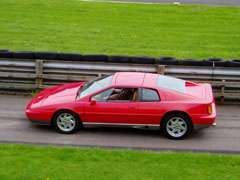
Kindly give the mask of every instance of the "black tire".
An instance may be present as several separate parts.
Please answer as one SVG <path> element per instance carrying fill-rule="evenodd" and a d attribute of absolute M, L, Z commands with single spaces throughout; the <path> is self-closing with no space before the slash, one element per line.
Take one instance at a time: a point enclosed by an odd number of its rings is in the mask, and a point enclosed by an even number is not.
<path fill-rule="evenodd" d="M 79 61 L 83 60 L 83 56 L 81 54 L 75 53 L 59 53 L 58 57 L 60 61 L 61 60 L 65 60 L 68 61 L 66 60 L 73 61 Z"/>
<path fill-rule="evenodd" d="M 13 56 L 13 51 L 9 50 L 1 49 L 0 52 L 0 58 L 12 58 Z"/>
<path fill-rule="evenodd" d="M 229 59 L 227 62 L 227 66 L 230 67 L 240 67 L 240 59 Z"/>
<path fill-rule="evenodd" d="M 224 60 L 220 58 L 206 58 L 204 59 L 203 60 L 203 66 L 210 66 L 225 67 L 226 65 L 226 60 Z"/>
<path fill-rule="evenodd" d="M 179 65 L 190 66 L 202 66 L 202 60 L 198 59 L 184 58 L 179 61 Z"/>
<path fill-rule="evenodd" d="M 161 122 L 161 129 L 162 131 L 168 138 L 178 140 L 178 139 L 182 139 L 188 136 L 188 135 L 192 130 L 192 125 L 191 121 L 188 116 L 185 115 L 181 113 L 172 113 L 164 117 L 162 124 Z M 177 120 L 184 124 L 172 124 L 173 122 Z M 179 134 L 173 133 L 179 130 L 180 131 Z M 170 126 L 174 126 L 173 127 L 171 130 Z M 182 130 L 181 128 L 182 125 Z M 185 131 L 184 129 L 185 127 Z"/>
<path fill-rule="evenodd" d="M 58 56 L 58 53 L 56 52 L 40 51 L 42 52 L 36 52 L 35 57 L 36 55 L 36 59 L 40 59 L 51 60 L 56 60 Z"/>
<path fill-rule="evenodd" d="M 119 55 L 109 55 L 107 60 L 108 62 L 119 63 L 130 63 L 131 61 L 131 56 Z"/>
<path fill-rule="evenodd" d="M 35 57 L 35 52 L 31 51 L 17 51 L 13 53 L 13 58 L 22 59 L 34 59 Z"/>
<path fill-rule="evenodd" d="M 174 57 L 163 56 L 161 57 L 157 57 L 155 60 L 155 64 L 166 65 L 178 65 L 178 59 Z"/>
<path fill-rule="evenodd" d="M 88 55 L 84 55 L 83 57 L 84 61 L 93 62 L 107 62 L 107 55 L 101 54 L 92 54 Z"/>
<path fill-rule="evenodd" d="M 151 56 L 132 56 L 131 61 L 132 63 L 143 64 L 153 64 L 154 62 L 154 60 L 155 58 Z"/>
<path fill-rule="evenodd" d="M 56 113 L 53 118 L 53 124 L 56 130 L 61 133 L 66 134 L 71 134 L 77 131 L 81 126 L 81 121 L 79 117 L 74 112 L 66 110 L 64 110 Z M 63 118 L 61 121 L 61 117 L 64 118 L 65 116 L 65 114 L 67 119 L 64 120 Z M 70 118 L 73 121 L 71 122 L 69 122 Z M 59 124 L 62 123 L 62 125 Z M 74 121 L 74 123 L 72 122 Z"/>

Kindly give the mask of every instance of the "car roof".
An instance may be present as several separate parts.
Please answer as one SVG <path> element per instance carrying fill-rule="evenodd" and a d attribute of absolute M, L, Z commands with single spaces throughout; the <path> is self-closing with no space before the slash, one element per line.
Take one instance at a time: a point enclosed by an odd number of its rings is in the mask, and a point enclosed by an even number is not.
<path fill-rule="evenodd" d="M 115 86 L 121 86 L 130 87 L 135 86 L 139 87 L 142 86 L 147 87 L 151 87 L 156 88 L 157 86 L 157 79 L 158 75 L 156 74 L 151 73 L 133 72 L 118 72 L 120 73 L 115 73 L 115 74 L 112 80 L 112 85 Z"/>

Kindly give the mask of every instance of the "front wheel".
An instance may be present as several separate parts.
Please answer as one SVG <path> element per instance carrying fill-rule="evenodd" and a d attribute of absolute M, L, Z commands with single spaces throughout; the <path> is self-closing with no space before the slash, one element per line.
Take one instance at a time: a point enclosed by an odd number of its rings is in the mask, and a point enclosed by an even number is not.
<path fill-rule="evenodd" d="M 60 132 L 66 134 L 70 134 L 76 132 L 80 125 L 80 123 L 79 119 L 75 113 L 68 111 L 60 111 L 62 112 L 58 112 L 54 117 L 53 121 L 55 129 L 56 129 Z"/>
<path fill-rule="evenodd" d="M 186 115 L 179 113 L 174 113 L 167 116 L 163 119 L 162 128 L 161 128 L 164 134 L 168 137 L 172 139 L 182 139 L 186 137 L 191 131 L 192 129 L 192 125 L 190 120 Z"/>

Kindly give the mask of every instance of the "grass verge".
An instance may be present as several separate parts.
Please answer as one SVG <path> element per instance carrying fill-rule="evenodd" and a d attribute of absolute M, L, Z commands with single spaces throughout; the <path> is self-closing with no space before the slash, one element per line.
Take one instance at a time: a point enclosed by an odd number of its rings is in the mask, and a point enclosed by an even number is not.
<path fill-rule="evenodd" d="M 39 92 L 35 90 L 31 90 L 33 91 L 29 92 L 30 97 L 32 97 L 32 98 L 38 95 L 39 93 Z"/>
<path fill-rule="evenodd" d="M 204 154 L 178 153 L 163 153 L 145 152 L 126 150 L 111 150 L 94 149 L 64 148 L 37 146 L 15 145 L 0 144 L 0 179 L 43 179 L 82 179 L 86 180 L 91 179 L 96 179 L 100 180 L 111 179 L 117 180 L 134 179 L 140 180 L 147 179 L 153 179 L 162 180 L 173 179 L 177 180 L 186 179 L 202 180 L 211 179 L 221 180 L 226 179 L 239 179 L 240 175 L 240 156 Z"/>
<path fill-rule="evenodd" d="M 0 0 L 0 49 L 24 50 L 43 51 L 76 52 L 85 54 L 94 53 L 137 55 L 168 56 L 196 58 L 214 57 L 229 58 L 240 58 L 240 53 L 239 49 L 240 41 L 240 7 L 223 7 L 191 5 L 180 5 L 146 4 L 99 2 L 87 2 L 63 0 L 43 0 L 39 1 L 25 0 Z"/>

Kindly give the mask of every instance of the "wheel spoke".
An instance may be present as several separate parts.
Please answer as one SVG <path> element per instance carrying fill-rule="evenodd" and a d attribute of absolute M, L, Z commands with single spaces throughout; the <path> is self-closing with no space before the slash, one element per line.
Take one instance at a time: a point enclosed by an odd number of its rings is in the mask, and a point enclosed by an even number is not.
<path fill-rule="evenodd" d="M 66 120 L 63 118 L 65 117 L 63 117 L 58 118 L 62 121 Z"/>
<path fill-rule="evenodd" d="M 61 122 L 58 123 L 62 126 L 66 125 L 65 124 L 65 123 L 61 121 Z"/>
<path fill-rule="evenodd" d="M 185 122 L 179 122 L 178 124 L 182 126 L 183 125 L 185 125 Z"/>
<path fill-rule="evenodd" d="M 173 129 L 174 129 L 173 125 L 168 125 L 168 128 Z"/>
<path fill-rule="evenodd" d="M 185 132 L 186 128 L 182 126 L 180 128 L 183 132 L 184 130 Z"/>
<path fill-rule="evenodd" d="M 75 121 L 74 120 L 70 120 L 70 123 L 71 125 L 75 125 Z"/>
<path fill-rule="evenodd" d="M 175 134 L 176 134 L 177 130 L 176 128 L 173 128 L 172 132 Z"/>
<path fill-rule="evenodd" d="M 179 118 L 175 118 L 175 121 L 173 122 L 178 123 L 179 122 Z"/>

